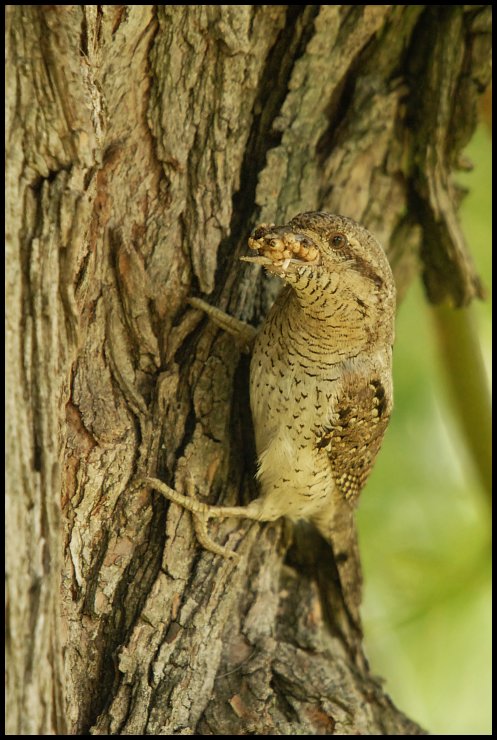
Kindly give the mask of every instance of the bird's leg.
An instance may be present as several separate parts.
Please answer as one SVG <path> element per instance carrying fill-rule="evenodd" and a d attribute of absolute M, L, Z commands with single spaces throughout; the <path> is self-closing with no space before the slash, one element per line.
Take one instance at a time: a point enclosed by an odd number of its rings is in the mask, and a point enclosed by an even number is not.
<path fill-rule="evenodd" d="M 216 506 L 210 506 L 198 500 L 195 495 L 195 486 L 191 476 L 186 477 L 185 484 L 187 495 L 181 494 L 157 478 L 145 476 L 136 480 L 133 487 L 149 487 L 161 493 L 165 498 L 189 511 L 192 515 L 195 532 L 199 543 L 206 549 L 224 557 L 239 558 L 235 552 L 216 543 L 209 535 L 207 529 L 207 521 L 212 518 L 238 517 L 236 518 L 261 519 L 261 509 L 257 499 L 247 506 L 232 507 Z M 211 318 L 218 327 L 231 334 L 240 345 L 243 351 L 250 352 L 257 332 L 255 328 L 198 298 L 190 298 L 188 301 L 193 308 L 203 311 Z"/>
<path fill-rule="evenodd" d="M 186 478 L 186 488 L 188 495 L 179 493 L 157 478 L 147 476 L 136 480 L 135 487 L 149 487 L 161 493 L 165 498 L 187 510 L 192 514 L 195 532 L 198 540 L 205 549 L 225 557 L 239 558 L 235 552 L 218 544 L 209 537 L 206 524 L 209 519 L 217 519 L 229 517 L 238 518 L 246 518 L 259 521 L 267 519 L 263 513 L 260 499 L 256 499 L 246 506 L 220 506 L 204 504 L 195 497 L 195 488 L 193 480 L 190 476 Z"/>
<path fill-rule="evenodd" d="M 209 304 L 201 299 L 192 297 L 187 300 L 192 307 L 204 311 L 215 324 L 222 329 L 232 335 L 245 351 L 250 351 L 256 336 L 257 330 L 247 323 L 233 317 L 216 307 Z"/>

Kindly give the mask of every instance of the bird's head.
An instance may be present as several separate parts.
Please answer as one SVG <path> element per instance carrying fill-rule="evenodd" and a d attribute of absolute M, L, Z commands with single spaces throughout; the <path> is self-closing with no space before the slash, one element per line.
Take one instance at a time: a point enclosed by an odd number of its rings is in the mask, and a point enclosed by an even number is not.
<path fill-rule="evenodd" d="M 257 256 L 241 259 L 263 265 L 269 272 L 277 275 L 294 287 L 297 293 L 313 277 L 322 285 L 324 276 L 327 282 L 331 281 L 329 287 L 333 292 L 345 290 L 357 293 L 360 298 L 365 294 L 391 293 L 393 289 L 393 276 L 384 250 L 372 234 L 352 219 L 323 212 L 306 212 L 295 216 L 287 225 L 262 224 L 255 228 L 248 240 L 249 247 L 257 252 Z"/>

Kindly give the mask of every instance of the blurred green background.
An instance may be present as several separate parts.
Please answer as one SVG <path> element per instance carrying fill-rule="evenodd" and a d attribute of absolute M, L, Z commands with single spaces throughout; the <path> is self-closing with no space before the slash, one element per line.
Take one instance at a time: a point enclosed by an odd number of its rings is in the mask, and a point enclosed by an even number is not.
<path fill-rule="evenodd" d="M 458 409 L 450 393 L 446 355 L 441 351 L 436 314 L 425 300 L 420 280 L 411 286 L 398 314 L 394 352 L 395 408 L 380 456 L 360 502 L 358 517 L 365 583 L 363 612 L 367 652 L 373 673 L 386 679 L 386 689 L 398 707 L 434 735 L 491 734 L 491 672 L 490 495 L 482 481 L 467 437 L 462 431 Z M 486 302 L 475 302 L 468 310 L 481 346 L 487 384 L 490 377 L 491 317 L 490 307 L 491 271 L 491 138 L 487 127 L 480 125 L 465 153 L 474 165 L 473 171 L 457 173 L 457 182 L 470 190 L 459 210 L 465 235 L 487 293 Z M 467 376 L 477 373 L 472 357 L 464 359 Z"/>

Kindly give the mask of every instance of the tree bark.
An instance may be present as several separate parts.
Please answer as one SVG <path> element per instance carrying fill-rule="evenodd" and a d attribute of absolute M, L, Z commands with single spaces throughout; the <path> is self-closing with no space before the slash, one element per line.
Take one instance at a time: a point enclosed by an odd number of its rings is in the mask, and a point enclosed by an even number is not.
<path fill-rule="evenodd" d="M 181 492 L 192 475 L 202 501 L 235 504 L 255 497 L 254 450 L 248 400 L 248 359 L 186 299 L 194 294 L 253 324 L 260 323 L 280 286 L 240 260 L 251 228 L 260 221 L 283 222 L 303 210 L 323 209 L 353 217 L 374 232 L 387 248 L 401 297 L 413 276 L 422 269 L 429 299 L 463 305 L 482 292 L 457 220 L 458 195 L 449 177 L 475 126 L 475 101 L 489 80 L 490 6 L 7 6 L 7 275 L 7 733 L 17 734 L 425 734 L 393 706 L 368 668 L 358 633 L 351 627 L 340 594 L 331 555 L 315 533 L 284 525 L 229 521 L 209 524 L 212 536 L 241 553 L 239 565 L 199 548 L 189 514 L 150 491 L 133 492 L 132 482 L 137 473 L 156 475 Z"/>

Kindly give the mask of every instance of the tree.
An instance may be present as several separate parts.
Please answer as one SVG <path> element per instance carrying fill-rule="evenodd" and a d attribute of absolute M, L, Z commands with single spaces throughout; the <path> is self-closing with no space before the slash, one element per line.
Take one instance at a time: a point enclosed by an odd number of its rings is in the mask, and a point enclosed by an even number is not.
<path fill-rule="evenodd" d="M 475 100 L 489 80 L 490 6 L 368 6 L 7 6 L 7 194 L 6 325 L 7 369 L 7 698 L 9 734 L 424 734 L 395 708 L 370 673 L 358 633 L 344 610 L 331 553 L 312 531 L 229 520 L 210 525 L 217 541 L 238 545 L 239 565 L 199 549 L 189 514 L 151 491 L 132 492 L 132 480 L 140 470 L 157 475 L 181 492 L 192 475 L 203 501 L 233 503 L 255 496 L 253 439 L 248 404 L 248 362 L 229 338 L 186 302 L 194 294 L 257 326 L 279 286 L 239 261 L 251 228 L 260 221 L 282 222 L 302 210 L 323 209 L 359 219 L 383 241 L 395 272 L 400 298 L 416 270 L 422 269 L 429 299 L 465 305 L 481 291 L 457 221 L 458 194 L 449 177 L 475 126 Z"/>

